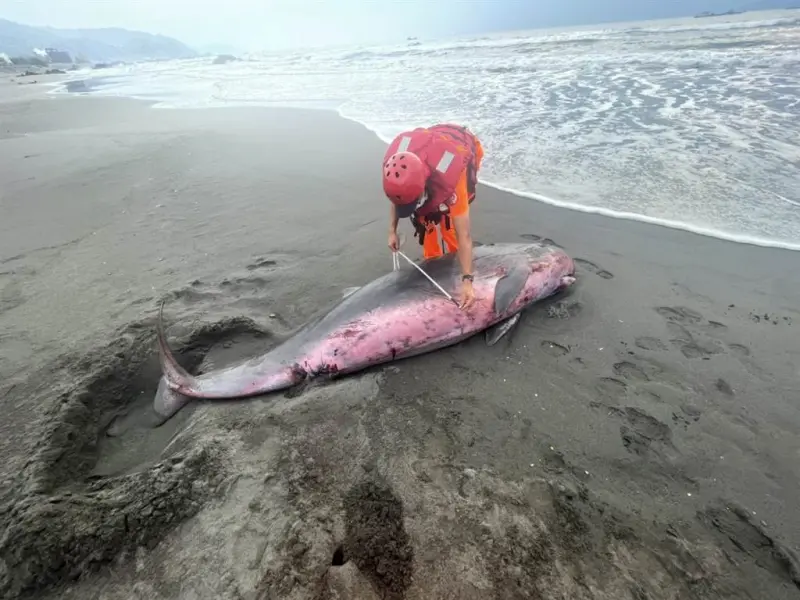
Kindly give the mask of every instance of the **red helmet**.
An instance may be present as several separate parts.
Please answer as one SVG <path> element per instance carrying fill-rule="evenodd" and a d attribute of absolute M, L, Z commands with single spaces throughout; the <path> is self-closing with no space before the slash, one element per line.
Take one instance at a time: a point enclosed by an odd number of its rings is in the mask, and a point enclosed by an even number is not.
<path fill-rule="evenodd" d="M 383 188 L 386 195 L 402 212 L 410 214 L 414 209 L 416 203 L 424 193 L 428 170 L 423 162 L 416 154 L 409 152 L 398 152 L 389 157 L 384 165 L 383 174 Z"/>

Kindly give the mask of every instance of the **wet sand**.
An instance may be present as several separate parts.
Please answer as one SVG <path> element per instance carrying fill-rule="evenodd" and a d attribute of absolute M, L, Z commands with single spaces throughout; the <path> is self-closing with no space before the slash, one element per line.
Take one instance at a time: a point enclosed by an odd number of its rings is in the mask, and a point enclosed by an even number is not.
<path fill-rule="evenodd" d="M 302 391 L 242 402 L 196 403 L 155 429 L 149 407 L 159 376 L 153 329 L 158 303 L 164 297 L 171 343 L 193 369 L 208 369 L 261 352 L 337 301 L 343 291 L 387 272 L 392 261 L 385 247 L 386 211 L 376 167 L 385 146 L 365 129 L 327 112 L 283 109 L 157 110 L 134 100 L 20 94 L 0 87 L 0 435 L 2 497 L 0 595 L 4 598 L 283 598 L 289 599 L 572 598 L 798 598 L 800 412 L 797 408 L 800 308 L 799 254 L 729 243 L 678 231 L 558 209 L 482 186 L 474 210 L 475 239 L 484 243 L 540 239 L 563 246 L 578 262 L 578 282 L 571 291 L 527 312 L 513 334 L 492 348 L 477 337 L 459 346 Z M 419 255 L 406 223 L 408 253 Z"/>

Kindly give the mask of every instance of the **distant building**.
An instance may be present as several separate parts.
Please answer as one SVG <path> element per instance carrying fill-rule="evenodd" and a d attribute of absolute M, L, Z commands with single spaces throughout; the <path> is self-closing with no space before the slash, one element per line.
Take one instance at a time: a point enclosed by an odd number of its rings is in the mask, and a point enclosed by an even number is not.
<path fill-rule="evenodd" d="M 54 63 L 67 64 L 67 63 L 71 64 L 73 61 L 71 56 L 68 52 L 59 50 L 52 48 L 46 48 L 45 51 L 50 62 Z"/>

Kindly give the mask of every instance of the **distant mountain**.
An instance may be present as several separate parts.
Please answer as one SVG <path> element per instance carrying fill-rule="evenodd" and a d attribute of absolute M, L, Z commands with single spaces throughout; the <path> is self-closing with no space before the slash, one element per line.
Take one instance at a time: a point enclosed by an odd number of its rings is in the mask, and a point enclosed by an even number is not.
<path fill-rule="evenodd" d="M 86 29 L 62 29 L 30 26 L 0 19 L 0 52 L 12 57 L 33 55 L 35 50 L 50 48 L 68 52 L 72 57 L 95 62 L 106 62 L 159 59 L 187 58 L 197 56 L 197 52 L 176 39 L 165 36 L 118 28 Z"/>

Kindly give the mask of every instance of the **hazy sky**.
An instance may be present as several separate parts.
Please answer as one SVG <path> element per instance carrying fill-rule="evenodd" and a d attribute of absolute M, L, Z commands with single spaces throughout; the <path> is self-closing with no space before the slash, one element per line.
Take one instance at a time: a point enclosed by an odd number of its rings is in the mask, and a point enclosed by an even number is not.
<path fill-rule="evenodd" d="M 393 42 L 409 36 L 442 37 L 502 29 L 519 29 L 623 20 L 632 20 L 689 15 L 702 10 L 724 10 L 741 5 L 742 0 L 19 0 L 0 0 L 0 17 L 33 25 L 51 25 L 57 27 L 100 27 L 117 26 L 171 35 L 190 45 L 197 46 L 215 43 L 231 44 L 241 49 L 339 44 Z"/>

